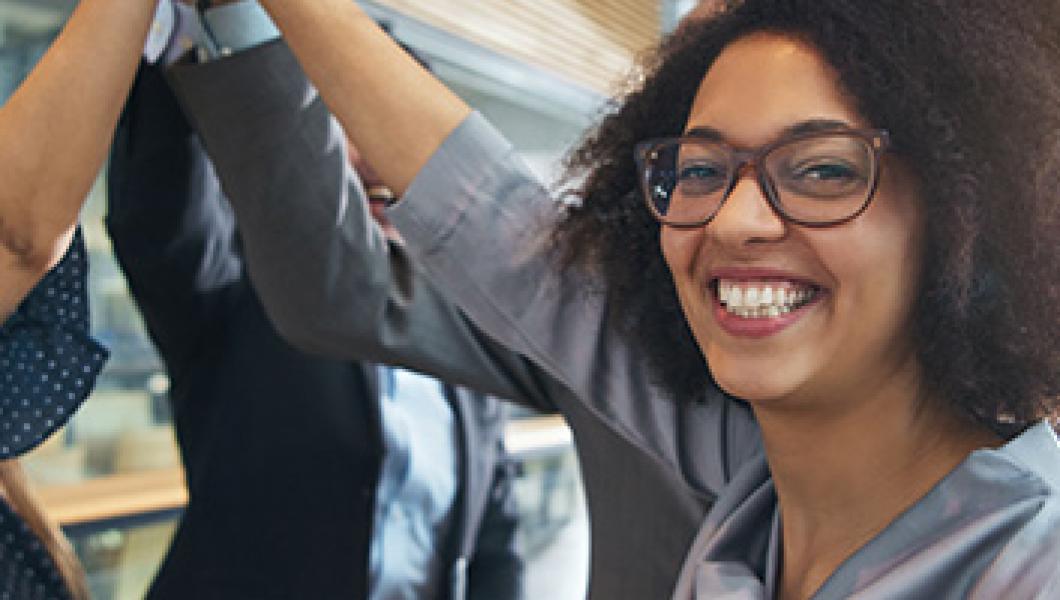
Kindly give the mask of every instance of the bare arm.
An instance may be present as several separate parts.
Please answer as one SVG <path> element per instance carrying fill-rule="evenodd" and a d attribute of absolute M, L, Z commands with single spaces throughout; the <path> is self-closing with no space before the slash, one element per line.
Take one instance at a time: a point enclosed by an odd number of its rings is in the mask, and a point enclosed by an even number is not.
<path fill-rule="evenodd" d="M 470 108 L 397 46 L 374 22 L 349 0 L 262 0 L 262 4 L 274 19 L 327 104 L 360 151 L 391 189 L 400 196 L 440 144 L 470 112 Z"/>
<path fill-rule="evenodd" d="M 60 36 L 0 112 L 0 281 L 0 318 L 6 318 L 38 280 L 65 253 L 80 208 L 106 154 L 112 132 L 137 65 L 155 5 L 152 0 L 81 0 Z"/>

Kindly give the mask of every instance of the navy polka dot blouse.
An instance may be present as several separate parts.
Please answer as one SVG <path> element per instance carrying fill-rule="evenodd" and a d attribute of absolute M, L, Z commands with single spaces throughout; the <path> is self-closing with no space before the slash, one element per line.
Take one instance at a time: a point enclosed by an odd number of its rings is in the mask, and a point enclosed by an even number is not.
<path fill-rule="evenodd" d="M 66 423 L 88 394 L 107 357 L 107 351 L 89 337 L 86 251 L 79 230 L 66 255 L 27 296 L 12 316 L 0 326 L 0 459 L 14 458 L 32 449 Z M 49 554 L 25 524 L 6 503 L 0 501 L 0 599 L 66 599 L 69 595 Z"/>
<path fill-rule="evenodd" d="M 4 502 L 0 501 L 0 600 L 68 600 L 71 596 L 50 554 L 22 519 Z"/>
<path fill-rule="evenodd" d="M 106 350 L 89 337 L 86 281 L 87 269 L 84 245 L 79 231 L 70 249 L 59 264 L 54 267 L 28 295 L 16 311 L 0 328 L 0 459 L 14 458 L 33 448 L 68 421 L 72 414 L 88 394 L 107 356 Z"/>

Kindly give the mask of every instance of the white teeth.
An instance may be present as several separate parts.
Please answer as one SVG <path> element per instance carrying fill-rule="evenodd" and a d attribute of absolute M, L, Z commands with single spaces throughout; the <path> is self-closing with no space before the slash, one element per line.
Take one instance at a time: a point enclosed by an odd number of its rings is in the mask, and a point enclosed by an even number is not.
<path fill-rule="evenodd" d="M 759 304 L 759 290 L 755 287 L 748 287 L 744 292 L 743 305 L 750 307 L 757 307 Z"/>
<path fill-rule="evenodd" d="M 735 309 L 743 307 L 743 291 L 738 287 L 734 286 L 729 290 L 728 306 Z"/>
<path fill-rule="evenodd" d="M 778 285 L 771 285 L 763 282 L 757 285 L 730 280 L 717 280 L 717 297 L 724 309 L 728 312 L 744 318 L 774 318 L 790 312 L 813 297 L 816 292 L 808 287 L 788 282 Z"/>

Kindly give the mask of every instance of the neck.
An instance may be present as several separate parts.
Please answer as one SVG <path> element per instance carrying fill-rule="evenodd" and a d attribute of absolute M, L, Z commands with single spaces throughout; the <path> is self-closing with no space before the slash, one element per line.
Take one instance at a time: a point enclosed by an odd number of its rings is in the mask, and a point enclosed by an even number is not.
<path fill-rule="evenodd" d="M 1001 441 L 992 433 L 964 421 L 934 402 L 919 399 L 915 377 L 894 377 L 881 386 L 864 388 L 855 396 L 845 395 L 835 402 L 785 402 L 755 407 L 778 497 L 783 527 L 783 554 L 781 590 L 783 598 L 808 598 L 843 561 L 880 532 L 903 511 L 910 507 L 977 448 L 1000 445 Z"/>

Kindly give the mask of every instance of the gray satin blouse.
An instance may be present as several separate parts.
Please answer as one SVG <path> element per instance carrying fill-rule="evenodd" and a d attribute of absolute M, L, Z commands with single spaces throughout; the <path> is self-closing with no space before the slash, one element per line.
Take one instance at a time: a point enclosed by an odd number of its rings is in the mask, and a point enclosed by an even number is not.
<path fill-rule="evenodd" d="M 1044 422 L 1031 427 L 999 449 L 976 450 L 920 500 L 842 564 L 813 596 L 818 599 L 849 598 L 879 599 L 1036 598 L 1060 598 L 1060 450 L 1052 427 Z M 781 532 L 777 502 L 766 460 L 759 458 L 744 466 L 717 502 L 700 531 L 683 570 L 675 598 L 700 600 L 731 599 L 762 600 L 776 597 Z"/>
<path fill-rule="evenodd" d="M 680 403 L 660 396 L 637 348 L 631 348 L 608 321 L 607 292 L 583 293 L 589 283 L 571 272 L 556 269 L 543 240 L 560 209 L 507 142 L 480 115 L 472 115 L 450 135 L 389 214 L 406 239 L 410 252 L 447 296 L 485 333 L 527 358 L 568 388 L 582 406 L 572 417 L 583 419 L 586 412 L 629 440 L 689 485 L 713 496 L 715 502 L 701 525 L 672 589 L 676 600 L 770 599 L 776 596 L 782 531 L 773 486 L 756 423 L 745 403 L 716 393 L 705 403 Z M 843 563 L 814 596 L 817 600 L 841 599 L 1060 598 L 1060 450 L 1051 426 L 1039 422 L 998 449 L 977 450 L 887 528 Z M 607 490 L 589 489 L 598 505 Z M 631 552 L 637 552 L 637 539 L 626 539 Z"/>

